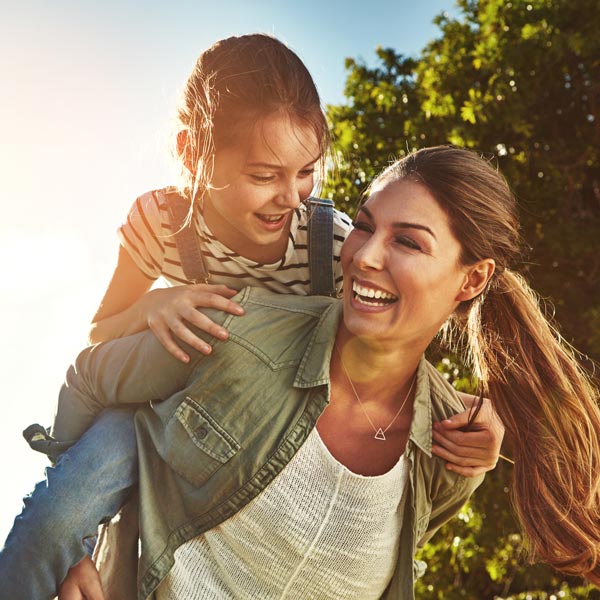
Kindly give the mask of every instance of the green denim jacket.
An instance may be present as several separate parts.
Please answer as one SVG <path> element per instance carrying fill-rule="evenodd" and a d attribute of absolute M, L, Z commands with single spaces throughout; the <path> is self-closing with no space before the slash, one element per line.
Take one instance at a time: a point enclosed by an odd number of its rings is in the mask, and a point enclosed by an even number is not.
<path fill-rule="evenodd" d="M 283 296 L 248 287 L 235 298 L 247 311 L 242 318 L 215 312 L 209 315 L 231 331 L 227 343 L 208 338 L 213 345 L 213 355 L 205 356 L 186 348 L 193 358 L 187 365 L 172 358 L 149 331 L 85 349 L 68 373 L 67 383 L 61 393 L 56 429 L 63 436 L 77 437 L 96 412 L 107 406 L 126 403 L 148 403 L 136 412 L 140 475 L 140 526 L 141 554 L 138 567 L 138 599 L 149 599 L 173 564 L 175 548 L 229 518 L 260 493 L 277 476 L 306 439 L 329 400 L 329 361 L 342 312 L 340 300 L 322 297 Z M 455 515 L 483 478 L 465 478 L 446 470 L 443 461 L 431 455 L 432 424 L 465 409 L 455 392 L 425 358 L 419 365 L 412 425 L 406 449 L 409 471 L 397 567 L 383 598 L 387 600 L 405 600 L 414 597 L 414 552 L 446 521 Z"/>

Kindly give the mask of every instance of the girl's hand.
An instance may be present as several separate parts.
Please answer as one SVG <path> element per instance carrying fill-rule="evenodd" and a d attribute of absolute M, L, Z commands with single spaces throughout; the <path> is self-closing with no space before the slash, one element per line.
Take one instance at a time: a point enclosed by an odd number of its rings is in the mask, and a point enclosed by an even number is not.
<path fill-rule="evenodd" d="M 468 477 L 475 477 L 493 469 L 497 463 L 504 434 L 504 427 L 500 419 L 495 412 L 489 399 L 484 399 L 482 407 L 470 431 L 460 431 L 468 424 L 471 408 L 433 425 L 433 434 L 434 444 L 431 449 L 434 454 L 447 461 L 446 468 L 461 475 Z M 464 402 L 469 406 L 472 402 Z"/>
<path fill-rule="evenodd" d="M 105 600 L 98 572 L 90 557 L 86 555 L 79 563 L 70 569 L 65 579 L 60 586 L 58 594 L 58 600 Z"/>
<path fill-rule="evenodd" d="M 197 310 L 197 308 L 212 308 L 239 316 L 244 314 L 243 308 L 238 304 L 230 300 L 237 292 L 223 285 L 199 284 L 191 284 L 162 289 L 150 290 L 140 303 L 139 309 L 144 311 L 148 325 L 161 343 L 173 356 L 185 363 L 189 362 L 189 357 L 176 342 L 175 337 L 191 346 L 203 354 L 210 354 L 212 347 L 190 330 L 190 324 L 214 337 L 224 340 L 228 339 L 228 331 Z"/>

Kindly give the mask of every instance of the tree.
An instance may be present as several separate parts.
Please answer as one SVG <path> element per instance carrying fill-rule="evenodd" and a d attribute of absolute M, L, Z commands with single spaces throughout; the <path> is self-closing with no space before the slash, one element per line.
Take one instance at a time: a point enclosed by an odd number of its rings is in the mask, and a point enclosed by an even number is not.
<path fill-rule="evenodd" d="M 336 142 L 338 173 L 333 173 L 326 189 L 341 207 L 352 211 L 358 197 L 375 174 L 393 158 L 415 148 L 442 143 L 452 143 L 476 149 L 496 161 L 520 200 L 524 236 L 532 248 L 525 265 L 533 286 L 556 307 L 556 315 L 566 339 L 596 360 L 600 359 L 600 41 L 600 6 L 596 0 L 512 0 L 459 0 L 463 18 L 453 19 L 443 15 L 435 18 L 442 34 L 424 49 L 419 59 L 402 57 L 392 49 L 377 49 L 378 65 L 374 67 L 347 58 L 348 76 L 345 91 L 348 104 L 328 107 Z"/>
<path fill-rule="evenodd" d="M 600 357 L 600 40 L 600 4 L 595 0 L 459 0 L 459 18 L 441 15 L 435 19 L 441 34 L 416 57 L 404 57 L 390 48 L 377 48 L 375 67 L 347 58 L 346 104 L 327 107 L 334 135 L 337 166 L 327 182 L 326 193 L 351 215 L 367 185 L 388 162 L 422 146 L 451 143 L 476 149 L 499 165 L 519 200 L 524 236 L 531 248 L 522 263 L 534 288 L 554 306 L 564 337 L 597 361 Z M 511 465 L 503 463 L 490 475 L 457 520 L 437 534 L 421 554 L 430 567 L 417 586 L 417 597 L 429 600 L 513 598 L 537 600 L 544 598 L 600 598 L 600 592 L 576 580 L 568 580 L 542 565 L 526 566 L 522 539 L 509 507 Z M 472 389 L 469 374 L 449 356 L 437 366 L 460 389 Z"/>

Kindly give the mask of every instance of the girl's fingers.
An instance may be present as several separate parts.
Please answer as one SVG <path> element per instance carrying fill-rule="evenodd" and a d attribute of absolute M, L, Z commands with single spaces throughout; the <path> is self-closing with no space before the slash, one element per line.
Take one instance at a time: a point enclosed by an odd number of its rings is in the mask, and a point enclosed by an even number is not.
<path fill-rule="evenodd" d="M 212 284 L 195 284 L 189 287 L 202 292 L 211 293 L 220 295 L 226 298 L 231 298 L 236 295 L 238 291 L 221 284 L 214 285 Z"/>
<path fill-rule="evenodd" d="M 237 303 L 230 300 L 237 292 L 223 285 L 196 284 L 175 288 L 162 289 L 163 294 L 155 296 L 154 309 L 150 311 L 147 319 L 149 327 L 163 346 L 176 358 L 185 363 L 189 362 L 190 356 L 179 346 L 177 339 L 203 354 L 208 354 L 213 350 L 210 345 L 189 328 L 193 326 L 213 337 L 223 340 L 228 339 L 228 331 L 205 315 L 198 309 L 210 308 L 238 316 L 244 315 L 244 309 Z"/>
<path fill-rule="evenodd" d="M 203 354 L 209 354 L 212 350 L 211 345 L 206 342 L 195 334 L 187 325 L 186 322 L 180 321 L 176 321 L 171 326 L 171 331 L 177 338 Z M 205 319 L 210 323 L 213 323 L 209 319 Z M 202 326 L 199 328 L 205 330 Z M 227 333 L 225 329 L 225 333 Z"/>
<path fill-rule="evenodd" d="M 189 312 L 185 317 L 185 321 L 202 331 L 211 336 L 225 341 L 229 335 L 227 329 L 211 320 L 208 316 L 199 311 L 194 309 L 190 309 Z M 195 338 L 196 336 L 191 332 L 190 332 Z M 189 343 L 188 339 L 184 340 Z"/>
<path fill-rule="evenodd" d="M 488 453 L 485 449 L 461 446 L 451 443 L 447 439 L 441 438 L 434 433 L 434 439 L 435 443 L 432 447 L 432 451 L 438 456 L 448 461 L 453 462 L 461 466 L 483 466 L 493 462 Z"/>
<path fill-rule="evenodd" d="M 230 296 L 221 295 L 217 293 L 198 290 L 191 294 L 188 306 L 196 309 L 207 308 L 212 308 L 235 315 L 239 315 L 240 316 L 244 314 L 244 310 L 239 304 L 228 299 Z"/>
<path fill-rule="evenodd" d="M 448 430 L 436 423 L 433 429 L 434 435 L 441 441 L 446 440 L 450 443 L 461 447 L 489 449 L 493 442 L 493 437 L 488 430 L 474 431 L 465 432 L 458 430 Z"/>
<path fill-rule="evenodd" d="M 188 355 L 177 345 L 173 338 L 169 328 L 161 321 L 149 320 L 149 327 L 159 341 L 165 348 L 165 349 L 177 359 L 184 363 L 188 363 L 190 359 Z"/>
<path fill-rule="evenodd" d="M 433 434 L 433 438 L 435 442 L 432 447 L 432 453 L 446 461 L 446 467 L 451 470 L 465 476 L 472 477 L 491 470 L 496 466 L 498 459 L 498 454 L 494 447 L 486 446 L 478 447 L 455 443 L 434 429 Z M 472 434 L 461 434 L 464 435 L 474 435 Z"/>

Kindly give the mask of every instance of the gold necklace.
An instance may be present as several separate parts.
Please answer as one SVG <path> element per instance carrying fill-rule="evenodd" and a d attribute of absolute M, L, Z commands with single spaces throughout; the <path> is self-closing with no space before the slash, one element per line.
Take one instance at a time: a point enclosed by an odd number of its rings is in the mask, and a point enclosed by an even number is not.
<path fill-rule="evenodd" d="M 340 360 L 341 365 L 345 375 L 349 382 L 355 396 L 365 416 L 375 432 L 374 439 L 381 441 L 386 441 L 385 433 L 386 433 L 401 413 L 410 395 L 416 380 L 416 373 L 406 396 L 399 409 L 393 418 L 389 423 L 385 429 L 376 427 L 371 419 L 362 402 L 348 373 L 342 358 L 341 351 L 336 347 Z"/>

